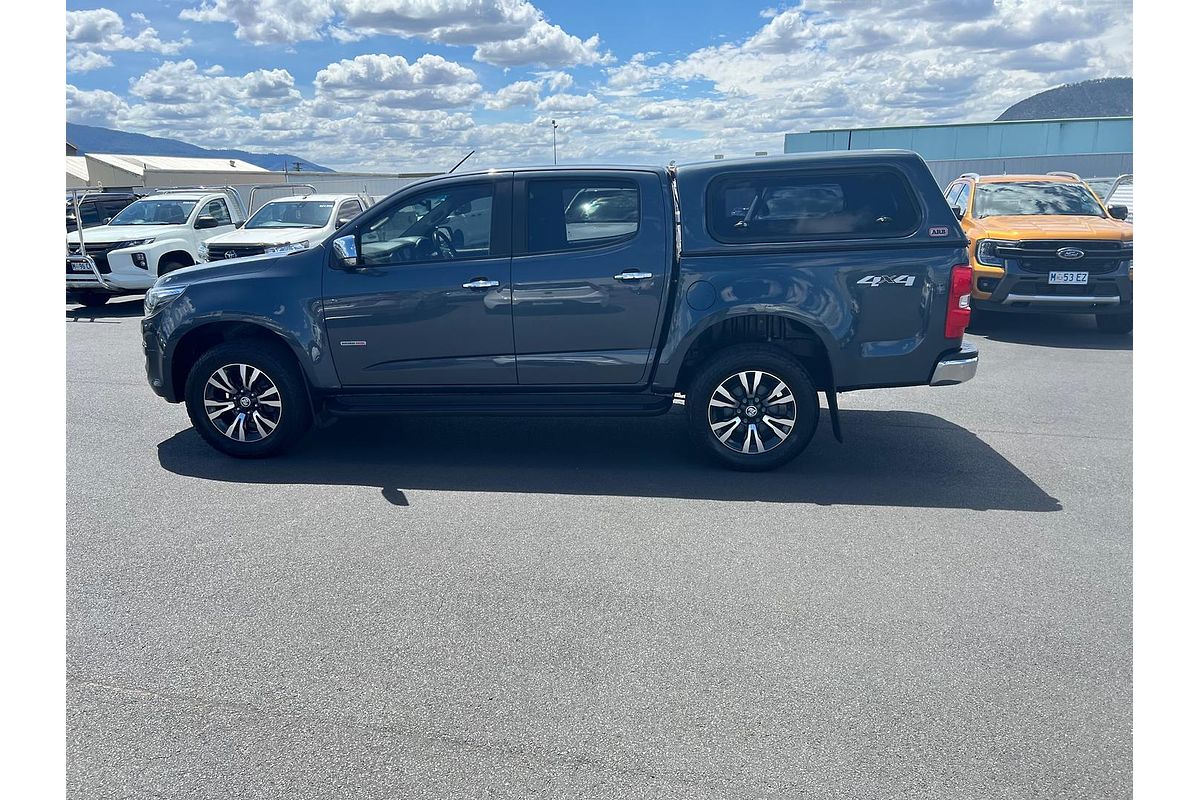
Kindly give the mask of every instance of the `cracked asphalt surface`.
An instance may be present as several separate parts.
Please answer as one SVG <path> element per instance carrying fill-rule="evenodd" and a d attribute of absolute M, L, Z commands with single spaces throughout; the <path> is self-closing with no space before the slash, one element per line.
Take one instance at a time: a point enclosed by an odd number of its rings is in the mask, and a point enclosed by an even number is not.
<path fill-rule="evenodd" d="M 712 467 L 689 445 L 680 412 L 652 419 L 390 419 L 345 421 L 317 432 L 282 460 L 238 463 L 210 451 L 190 429 L 184 410 L 155 398 L 142 373 L 139 297 L 96 310 L 67 307 L 67 789 L 71 798 L 1119 798 L 1131 795 L 1131 338 L 1099 334 L 1090 319 L 991 319 L 970 335 L 983 352 L 978 379 L 961 386 L 842 394 L 846 444 L 834 442 L 826 419 L 802 458 L 774 474 L 735 474 Z"/>

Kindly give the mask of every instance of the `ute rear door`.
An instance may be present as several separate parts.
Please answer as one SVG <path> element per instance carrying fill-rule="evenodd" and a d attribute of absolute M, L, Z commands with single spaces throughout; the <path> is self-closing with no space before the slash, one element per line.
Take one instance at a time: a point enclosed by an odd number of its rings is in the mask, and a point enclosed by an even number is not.
<path fill-rule="evenodd" d="M 654 170 L 567 170 L 516 173 L 514 184 L 514 225 L 512 271 L 512 313 L 518 380 L 521 385 L 633 385 L 645 380 L 653 354 L 671 276 L 672 232 L 669 226 L 665 173 Z"/>

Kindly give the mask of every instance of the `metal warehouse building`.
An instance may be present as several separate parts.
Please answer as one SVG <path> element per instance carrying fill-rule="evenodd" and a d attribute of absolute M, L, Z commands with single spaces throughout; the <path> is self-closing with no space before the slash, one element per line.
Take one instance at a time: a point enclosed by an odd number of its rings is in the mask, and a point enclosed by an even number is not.
<path fill-rule="evenodd" d="M 916 151 L 926 160 L 939 184 L 943 186 L 964 172 L 977 172 L 981 174 L 1012 173 L 1043 173 L 1054 170 L 1072 171 L 1083 177 L 1114 176 L 1132 172 L 1132 117 L 1111 117 L 1029 121 L 1020 121 L 822 130 L 785 135 L 784 153 L 871 149 L 904 149 Z"/>
<path fill-rule="evenodd" d="M 66 189 L 142 189 L 195 185 L 235 187 L 246 198 L 244 187 L 265 184 L 310 184 L 320 192 L 349 193 L 360 192 L 378 196 L 388 194 L 416 179 L 436 174 L 432 172 L 420 172 L 389 174 L 357 172 L 283 172 L 271 171 L 239 159 L 105 154 L 66 155 Z"/>

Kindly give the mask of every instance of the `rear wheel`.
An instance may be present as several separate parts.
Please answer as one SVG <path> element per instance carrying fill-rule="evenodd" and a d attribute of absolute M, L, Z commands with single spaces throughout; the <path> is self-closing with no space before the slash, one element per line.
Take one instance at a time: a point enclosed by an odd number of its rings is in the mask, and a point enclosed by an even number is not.
<path fill-rule="evenodd" d="M 233 341 L 218 345 L 204 354 L 190 370 L 185 387 L 185 401 L 193 426 L 210 445 L 222 452 L 238 458 L 257 458 L 276 455 L 296 443 L 311 426 L 311 413 L 302 375 L 291 356 L 282 346 L 274 346 L 257 341 Z"/>
<path fill-rule="evenodd" d="M 1119 334 L 1127 334 L 1131 332 L 1133 327 L 1133 315 L 1131 311 L 1125 313 L 1113 314 L 1097 315 L 1096 319 L 1099 330 L 1106 333 Z"/>
<path fill-rule="evenodd" d="M 819 415 L 819 406 L 815 388 L 803 364 L 787 353 L 767 345 L 738 345 L 719 352 L 697 374 L 687 392 L 687 411 L 692 435 L 704 451 L 732 469 L 752 471 L 773 469 L 793 459 L 807 447 L 815 431 Z"/>

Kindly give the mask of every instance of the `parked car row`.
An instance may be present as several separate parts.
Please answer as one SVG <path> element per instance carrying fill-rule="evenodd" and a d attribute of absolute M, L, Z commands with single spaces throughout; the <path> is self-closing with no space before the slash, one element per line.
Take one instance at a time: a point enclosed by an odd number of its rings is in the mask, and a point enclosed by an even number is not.
<path fill-rule="evenodd" d="M 119 199 L 105 199 L 105 194 L 90 195 L 78 204 L 86 226 L 67 233 L 66 284 L 67 300 L 89 306 L 101 306 L 112 297 L 145 292 L 158 278 L 181 268 L 208 261 L 303 249 L 319 241 L 373 204 L 370 196 L 353 194 L 311 194 L 279 198 L 265 203 L 248 217 L 238 191 L 226 187 L 218 189 L 168 189 L 134 199 L 100 224 L 89 227 L 83 208 L 92 206 L 99 214 L 107 201 L 115 205 Z"/>
<path fill-rule="evenodd" d="M 1128 334 L 1132 329 L 1133 227 L 1128 221 L 1128 206 L 1103 202 L 1093 186 L 1071 173 L 1056 172 L 1043 175 L 992 175 L 964 174 L 947 186 L 946 197 L 967 236 L 972 273 L 972 305 L 976 312 L 1093 314 L 1101 331 Z M 1128 185 L 1131 198 L 1132 176 L 1123 176 L 1107 186 L 1109 198 L 1115 188 Z"/>

